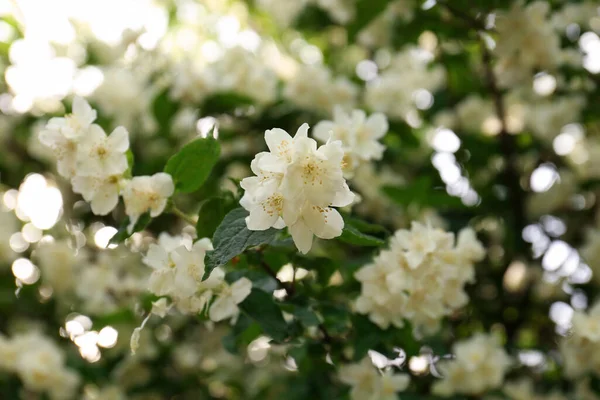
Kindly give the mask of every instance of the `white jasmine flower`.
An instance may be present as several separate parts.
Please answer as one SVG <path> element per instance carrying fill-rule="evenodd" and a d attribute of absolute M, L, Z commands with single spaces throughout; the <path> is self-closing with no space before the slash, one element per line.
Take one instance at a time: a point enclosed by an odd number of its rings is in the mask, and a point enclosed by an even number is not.
<path fill-rule="evenodd" d="M 455 343 L 453 349 L 456 357 L 450 360 L 442 360 L 439 364 L 438 368 L 443 377 L 441 381 L 434 383 L 432 390 L 435 395 L 450 396 L 458 393 L 476 395 L 483 393 L 488 390 L 499 388 L 503 384 L 504 376 L 511 364 L 510 359 L 495 337 L 482 334 L 477 334 L 471 338 Z"/>
<path fill-rule="evenodd" d="M 92 109 L 86 101 L 79 97 L 75 97 L 73 103 L 73 113 L 62 118 L 52 118 L 38 136 L 41 143 L 52 150 L 57 161 L 57 169 L 60 175 L 66 178 L 74 177 L 76 170 L 76 160 L 79 141 L 81 137 L 86 136 L 96 118 L 96 111 Z"/>
<path fill-rule="evenodd" d="M 157 173 L 151 176 L 141 176 L 132 178 L 125 186 L 122 194 L 125 204 L 125 210 L 130 219 L 132 226 L 137 221 L 142 214 L 149 212 L 151 217 L 155 217 L 161 214 L 166 206 L 168 198 L 174 193 L 174 186 L 172 178 L 168 173 Z"/>
<path fill-rule="evenodd" d="M 76 175 L 71 180 L 72 188 L 74 192 L 82 195 L 85 201 L 90 203 L 92 211 L 95 215 L 107 215 L 117 206 L 122 183 L 122 176 L 118 174 L 117 175 L 97 176 Z"/>
<path fill-rule="evenodd" d="M 239 312 L 237 305 L 243 301 L 250 293 L 252 288 L 252 282 L 244 277 L 230 285 L 226 283 L 222 288 L 215 301 L 210 305 L 209 314 L 210 319 L 216 322 L 227 319 L 236 319 Z"/>
<path fill-rule="evenodd" d="M 77 283 L 78 271 L 86 261 L 86 257 L 84 251 L 78 251 L 70 244 L 68 240 L 60 240 L 62 241 L 41 242 L 35 250 L 36 265 L 40 267 L 42 281 L 51 286 L 55 293 L 61 295 L 69 292 L 73 290 Z"/>
<path fill-rule="evenodd" d="M 298 71 L 292 79 L 286 83 L 283 93 L 284 98 L 304 108 L 322 113 L 328 113 L 332 112 L 335 106 L 350 107 L 354 106 L 358 92 L 358 88 L 350 81 L 344 77 L 332 77 L 331 72 L 327 67 L 320 65 L 312 65 L 308 66 L 300 66 Z"/>
<path fill-rule="evenodd" d="M 163 297 L 158 300 L 154 302 L 152 302 L 152 306 L 151 313 L 152 314 L 159 316 L 160 318 L 164 318 L 170 309 L 172 305 L 168 304 L 168 299 Z"/>
<path fill-rule="evenodd" d="M 474 279 L 474 262 L 481 260 L 486 254 L 471 229 L 462 230 L 455 244 L 454 234 L 413 221 L 411 230 L 398 230 L 390 242 L 390 249 L 381 251 L 374 259 L 372 263 L 360 268 L 355 274 L 355 278 L 361 282 L 361 294 L 356 300 L 355 306 L 357 312 L 368 315 L 372 322 L 385 329 L 392 325 L 402 328 L 405 320 L 410 321 L 417 334 L 434 333 L 439 327 L 440 319 L 469 302 L 463 286 Z"/>
<path fill-rule="evenodd" d="M 388 131 L 388 124 L 387 119 L 383 113 L 375 113 L 367 118 L 366 113 L 361 110 L 354 110 L 347 115 L 341 107 L 335 106 L 333 115 L 334 115 L 333 121 L 322 121 L 317 124 L 313 131 L 314 137 L 323 142 L 330 140 L 338 140 L 342 142 L 343 150 L 347 158 L 348 170 L 353 171 L 361 161 L 380 160 L 382 157 L 385 146 L 378 142 Z"/>
<path fill-rule="evenodd" d="M 565 375 L 569 378 L 575 378 L 582 377 L 590 372 L 597 376 L 600 376 L 600 302 L 596 302 L 587 312 L 577 311 L 573 314 L 571 335 L 563 338 L 560 344 L 560 349 L 564 362 Z"/>
<path fill-rule="evenodd" d="M 127 130 L 123 127 L 117 127 L 108 137 L 100 126 L 93 124 L 88 131 L 80 140 L 77 152 L 77 174 L 87 176 L 101 176 L 118 175 L 124 173 L 128 167 L 128 163 L 126 153 L 129 148 L 129 138 Z"/>
<path fill-rule="evenodd" d="M 393 374 L 390 370 L 380 374 L 377 370 L 369 357 L 365 357 L 360 363 L 345 365 L 340 367 L 339 374 L 340 380 L 347 385 L 352 386 L 350 397 L 353 400 L 394 400 L 398 398 L 396 393 L 406 389 L 410 382 L 410 376 L 403 374 Z"/>
<path fill-rule="evenodd" d="M 303 124 L 298 130 L 294 138 L 282 129 L 273 129 L 265 132 L 265 139 L 270 151 L 257 154 L 251 165 L 251 169 L 257 175 L 243 179 L 241 185 L 245 192 L 240 204 L 251 213 L 246 220 L 249 230 L 264 230 L 271 227 L 280 228 L 287 226 L 298 249 L 305 254 L 312 246 L 313 235 L 327 240 L 342 234 L 343 220 L 334 207 L 346 206 L 352 202 L 354 195 L 349 189 L 344 179 L 341 167 L 344 155 L 341 142 L 333 141 L 317 148 L 316 140 L 308 138 L 308 124 Z"/>
<path fill-rule="evenodd" d="M 51 118 L 46 126 L 46 130 L 59 132 L 63 136 L 68 139 L 75 139 L 80 137 L 85 134 L 97 117 L 97 112 L 89 104 L 86 100 L 76 95 L 73 100 L 72 109 L 72 113 L 59 118 Z"/>

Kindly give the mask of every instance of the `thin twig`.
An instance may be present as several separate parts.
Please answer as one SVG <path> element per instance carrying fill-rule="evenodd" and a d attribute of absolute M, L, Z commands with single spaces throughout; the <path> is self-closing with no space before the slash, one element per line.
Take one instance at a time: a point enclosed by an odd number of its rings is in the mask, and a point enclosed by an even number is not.
<path fill-rule="evenodd" d="M 285 289 L 289 296 L 293 296 L 295 293 L 295 289 L 293 285 L 290 285 L 285 282 L 281 281 L 277 276 L 277 275 L 263 259 L 261 262 L 261 266 L 265 272 L 271 276 L 272 278 L 276 280 L 278 284 L 281 288 Z"/>
<path fill-rule="evenodd" d="M 170 211 L 172 213 L 184 220 L 190 224 L 195 226 L 197 222 L 194 218 L 188 215 L 181 210 L 179 209 L 173 204 Z"/>

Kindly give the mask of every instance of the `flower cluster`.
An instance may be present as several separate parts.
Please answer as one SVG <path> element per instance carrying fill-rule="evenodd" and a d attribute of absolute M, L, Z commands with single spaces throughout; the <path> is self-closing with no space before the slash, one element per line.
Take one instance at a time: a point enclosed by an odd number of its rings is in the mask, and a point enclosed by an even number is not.
<path fill-rule="evenodd" d="M 154 217 L 162 213 L 166 205 L 167 199 L 174 193 L 174 186 L 170 174 L 158 173 L 150 177 L 136 177 L 130 180 L 125 178 L 129 167 L 127 156 L 129 145 L 129 138 L 127 130 L 119 126 L 108 136 L 99 125 L 94 124 L 97 114 L 85 100 L 75 96 L 73 103 L 73 113 L 61 118 L 52 118 L 40 133 L 39 138 L 42 143 L 52 149 L 57 160 L 57 169 L 60 175 L 71 180 L 74 192 L 81 194 L 86 201 L 90 203 L 92 212 L 97 215 L 107 215 L 118 205 L 119 194 L 123 195 L 127 213 L 132 226 L 142 214 L 148 211 Z"/>
<path fill-rule="evenodd" d="M 297 248 L 303 253 L 307 253 L 312 247 L 313 235 L 325 239 L 330 239 L 341 235 L 344 222 L 338 211 L 331 207 L 342 207 L 352 203 L 354 196 L 343 177 L 342 166 L 344 154 L 341 141 L 331 141 L 317 148 L 316 141 L 308 137 L 308 124 L 303 124 L 298 130 L 294 138 L 282 129 L 273 129 L 265 131 L 265 139 L 270 151 L 257 154 L 251 164 L 252 172 L 257 175 L 243 179 L 240 186 L 246 191 L 240 203 L 249 213 L 247 224 L 249 230 L 264 230 L 274 227 L 280 229 L 287 226 Z"/>
<path fill-rule="evenodd" d="M 224 271 L 219 268 L 215 268 L 206 279 L 204 279 L 205 269 L 204 259 L 207 251 L 213 249 L 210 240 L 205 238 L 197 241 L 193 244 L 180 238 L 172 238 L 165 234 L 159 237 L 159 244 L 152 244 L 143 260 L 145 264 L 151 267 L 153 271 L 149 279 L 149 291 L 158 296 L 169 296 L 175 305 L 180 311 L 188 313 L 196 313 L 201 312 L 208 308 L 209 318 L 214 321 L 229 319 L 235 320 L 239 314 L 238 304 L 242 302 L 250 293 L 252 286 L 251 280 L 243 277 L 231 284 L 226 281 Z M 216 299 L 210 303 L 215 295 Z"/>
<path fill-rule="evenodd" d="M 330 140 L 338 140 L 342 142 L 343 148 L 345 154 L 344 163 L 344 169 L 351 173 L 358 167 L 360 163 L 372 160 L 380 160 L 386 147 L 377 141 L 388 132 L 388 124 L 387 119 L 384 114 L 378 113 L 373 114 L 367 118 L 366 113 L 361 110 L 354 110 L 349 114 L 345 112 L 341 107 L 335 107 L 333 114 L 333 121 L 328 120 L 319 122 L 313 129 L 313 134 L 315 138 L 323 142 Z"/>
<path fill-rule="evenodd" d="M 455 244 L 454 234 L 413 221 L 411 230 L 398 230 L 392 239 L 388 250 L 383 250 L 373 261 L 356 272 L 354 277 L 362 283 L 361 294 L 356 301 L 356 309 L 359 313 L 368 314 L 371 320 L 385 330 L 391 324 L 397 327 L 403 326 L 405 320 L 409 320 L 417 332 L 431 333 L 439 329 L 440 319 L 469 302 L 463 286 L 474 279 L 474 262 L 479 261 L 485 256 L 484 250 L 471 228 L 465 228 L 459 234 Z"/>
<path fill-rule="evenodd" d="M 360 363 L 340 366 L 339 377 L 342 382 L 352 387 L 350 395 L 351 400 L 394 400 L 398 398 L 396 393 L 405 390 L 408 386 L 410 382 L 410 377 L 405 374 L 395 374 L 389 369 L 382 373 L 376 369 L 369 357 L 365 357 Z"/>
<path fill-rule="evenodd" d="M 347 108 L 354 106 L 358 95 L 358 89 L 351 81 L 344 77 L 332 77 L 331 71 L 324 66 L 313 65 L 311 66 L 301 66 L 294 76 L 286 84 L 283 91 L 283 97 L 303 108 L 321 113 L 331 113 L 336 106 L 341 106 Z"/>
<path fill-rule="evenodd" d="M 65 355 L 57 345 L 38 332 L 33 331 L 28 333 L 15 335 L 10 338 L 0 336 L 0 370 L 17 374 L 27 389 L 37 393 L 45 393 L 53 400 L 68 399 L 73 398 L 78 387 L 80 378 L 73 370 L 66 368 L 65 363 Z"/>
<path fill-rule="evenodd" d="M 600 303 L 597 303 L 586 312 L 577 311 L 573 314 L 572 321 L 572 333 L 570 337 L 564 338 L 560 344 L 560 349 L 564 360 L 565 376 L 572 378 L 576 378 L 581 377 L 590 372 L 600 377 Z"/>
<path fill-rule="evenodd" d="M 421 49 L 409 48 L 395 55 L 391 62 L 389 67 L 384 70 L 378 78 L 369 82 L 365 94 L 365 102 L 369 109 L 384 113 L 390 118 L 399 118 L 406 119 L 411 113 L 416 111 L 414 100 L 416 92 L 422 90 L 433 92 L 441 87 L 445 80 L 445 72 L 443 68 L 438 66 L 430 68 L 431 54 Z"/>
<path fill-rule="evenodd" d="M 441 381 L 435 383 L 432 388 L 433 393 L 443 396 L 450 396 L 457 393 L 477 395 L 491 389 L 499 388 L 503 384 L 505 374 L 511 364 L 511 360 L 495 336 L 482 334 L 477 334 L 469 339 L 457 342 L 453 346 L 454 359 L 439 362 L 438 368 L 443 377 Z"/>
<path fill-rule="evenodd" d="M 552 69 L 556 67 L 561 57 L 560 39 L 548 17 L 551 8 L 547 2 L 535 1 L 525 6 L 523 1 L 515 1 L 507 12 L 499 12 L 496 21 L 496 29 L 498 33 L 498 39 L 495 52 L 500 59 L 496 69 L 501 85 L 508 86 L 525 81 L 530 79 L 535 71 Z"/>
<path fill-rule="evenodd" d="M 277 78 L 274 72 L 263 63 L 255 54 L 240 47 L 234 47 L 226 51 L 220 59 L 207 65 L 203 65 L 188 59 L 175 65 L 173 81 L 170 93 L 172 98 L 192 103 L 197 102 L 212 93 L 223 92 L 236 92 L 254 99 L 263 104 L 274 100 L 277 92 Z"/>

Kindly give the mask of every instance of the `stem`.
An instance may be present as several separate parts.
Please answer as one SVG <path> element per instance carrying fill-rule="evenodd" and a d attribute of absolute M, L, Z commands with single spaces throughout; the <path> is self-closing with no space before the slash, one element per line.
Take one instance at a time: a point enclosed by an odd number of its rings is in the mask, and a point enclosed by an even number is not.
<path fill-rule="evenodd" d="M 508 199 L 510 203 L 510 208 L 513 212 L 514 224 L 517 233 L 514 245 L 517 249 L 520 235 L 526 223 L 524 207 L 525 202 L 524 193 L 520 185 L 520 176 L 517 169 L 517 159 L 518 153 L 514 135 L 511 135 L 508 131 L 506 119 L 506 109 L 502 93 L 498 86 L 496 78 L 493 69 L 491 52 L 487 47 L 484 39 L 482 37 L 481 42 L 483 61 L 488 88 L 491 94 L 493 100 L 495 111 L 502 127 L 499 134 L 499 142 L 501 150 L 506 160 L 506 164 L 503 174 L 503 181 L 508 190 Z"/>
<path fill-rule="evenodd" d="M 184 220 L 190 224 L 195 226 L 197 222 L 194 218 L 188 215 L 181 210 L 176 207 L 175 204 L 172 204 L 170 212 L 174 214 L 180 218 Z"/>
<path fill-rule="evenodd" d="M 445 8 L 452 14 L 466 23 L 471 27 L 479 31 L 483 31 L 487 30 L 484 22 L 476 18 L 461 10 L 456 8 L 452 5 L 448 3 L 444 0 L 437 0 L 437 4 Z"/>

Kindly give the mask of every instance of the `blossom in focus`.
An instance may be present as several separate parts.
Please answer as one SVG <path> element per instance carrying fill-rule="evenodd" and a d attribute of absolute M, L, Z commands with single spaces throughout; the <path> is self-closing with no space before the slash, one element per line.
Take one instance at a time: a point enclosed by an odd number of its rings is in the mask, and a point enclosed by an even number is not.
<path fill-rule="evenodd" d="M 240 203 L 250 214 L 246 220 L 249 230 L 265 230 L 271 227 L 280 229 L 286 225 L 298 249 L 303 253 L 307 253 L 312 245 L 313 235 L 325 239 L 330 239 L 341 235 L 344 223 L 340 214 L 333 207 L 345 206 L 351 203 L 354 197 L 347 185 L 342 172 L 343 150 L 341 141 L 332 141 L 317 148 L 316 140 L 308 138 L 308 124 L 303 124 L 298 130 L 294 138 L 282 129 L 273 129 L 265 132 L 265 139 L 270 151 L 257 154 L 250 167 L 256 176 L 243 179 L 240 186 L 246 191 Z"/>
<path fill-rule="evenodd" d="M 388 131 L 388 124 L 386 116 L 381 113 L 374 113 L 368 117 L 364 111 L 360 110 L 354 110 L 350 113 L 346 113 L 341 107 L 335 107 L 333 115 L 333 121 L 321 121 L 313 128 L 313 134 L 316 139 L 322 142 L 326 142 L 329 140 L 337 140 L 341 141 L 345 155 L 345 169 L 352 172 L 361 162 L 381 159 L 386 146 L 378 142 Z"/>
<path fill-rule="evenodd" d="M 126 153 L 129 148 L 129 138 L 127 130 L 122 127 L 117 127 L 108 137 L 100 126 L 93 124 L 89 129 L 87 133 L 81 137 L 78 147 L 76 161 L 77 174 L 87 176 L 101 176 L 118 175 L 124 173 L 128 167 L 128 163 Z"/>

